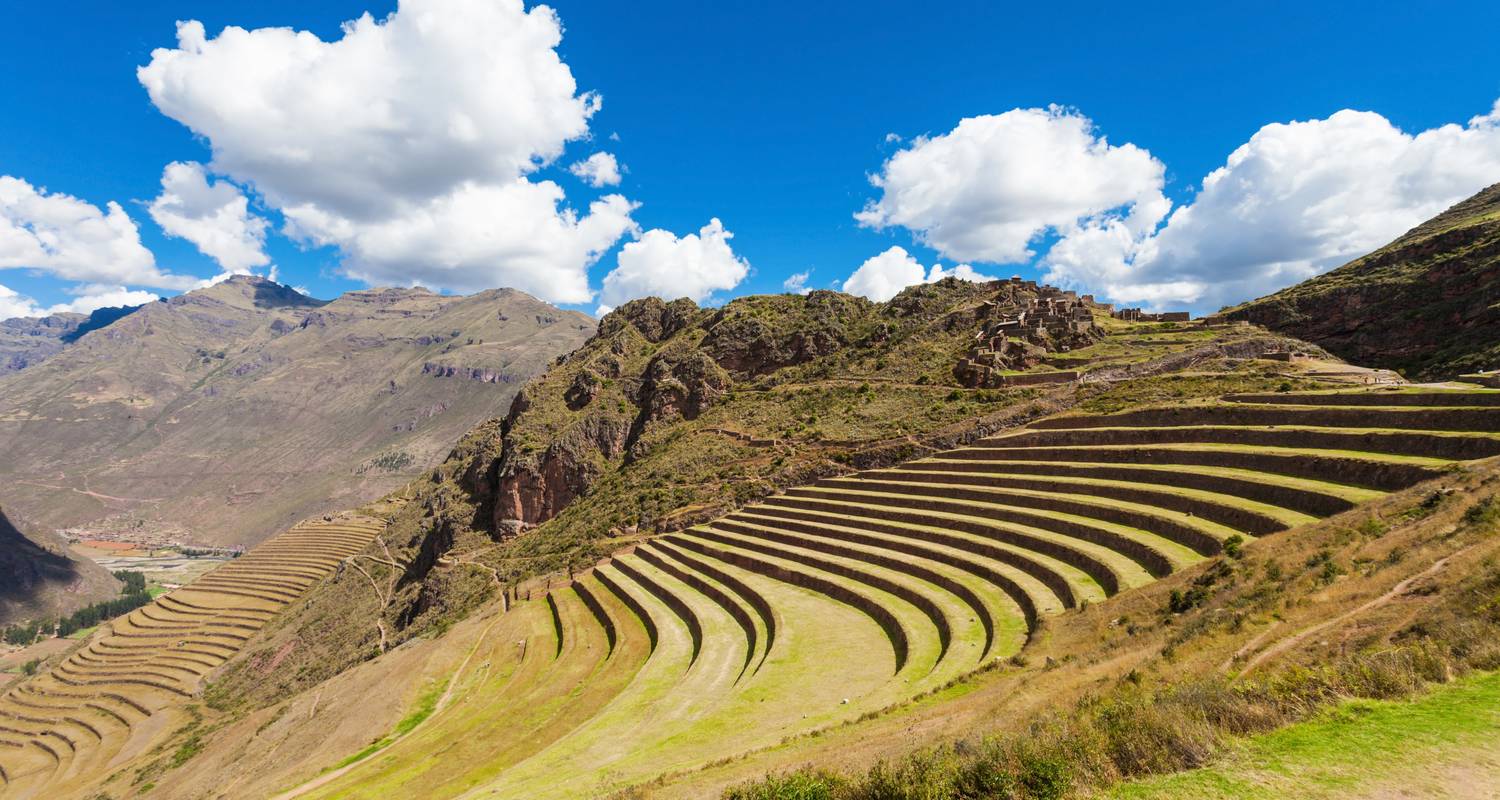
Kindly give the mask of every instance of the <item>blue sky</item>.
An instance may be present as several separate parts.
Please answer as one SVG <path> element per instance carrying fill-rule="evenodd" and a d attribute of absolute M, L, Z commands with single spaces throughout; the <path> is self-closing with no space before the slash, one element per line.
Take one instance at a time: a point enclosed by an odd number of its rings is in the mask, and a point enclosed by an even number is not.
<path fill-rule="evenodd" d="M 884 254 L 852 287 L 895 286 L 935 264 L 987 275 L 1044 275 L 1129 302 L 1207 309 L 1305 277 L 1384 241 L 1438 208 L 1499 179 L 1500 4 L 1447 3 L 1440 14 L 1413 4 L 1266 3 L 1253 9 L 1197 4 L 1112 5 L 1065 13 L 1037 4 L 954 3 L 943 10 L 920 10 L 908 3 L 706 5 L 561 2 L 552 3 L 564 28 L 557 52 L 582 91 L 603 98 L 582 136 L 565 134 L 561 156 L 522 179 L 555 182 L 579 216 L 598 198 L 619 193 L 632 204 L 627 229 L 582 267 L 592 293 L 619 267 L 613 296 L 683 287 L 704 300 L 780 290 L 794 273 L 810 273 L 802 286 L 840 287 L 867 261 Z M 249 213 L 270 221 L 262 245 L 280 280 L 322 296 L 402 277 L 436 283 L 419 265 L 422 241 L 400 257 L 373 250 L 391 238 L 294 240 L 282 234 L 283 207 L 300 199 L 264 171 L 220 169 L 208 144 L 230 141 L 232 130 L 201 137 L 156 106 L 136 74 L 156 49 L 177 47 L 175 20 L 200 19 L 211 41 L 226 26 L 295 28 L 334 43 L 342 22 L 368 12 L 381 21 L 394 2 L 261 2 L 13 4 L 0 31 L 8 67 L 0 76 L 0 174 L 99 207 L 118 202 L 160 272 L 206 279 L 223 268 L 186 238 L 167 236 L 148 211 L 169 162 L 200 162 L 211 179 L 249 194 Z M 0 285 L 43 308 L 75 299 L 83 281 L 0 248 Z M 1088 140 L 1077 158 L 999 193 L 948 174 L 956 166 L 986 184 L 1005 183 L 1008 170 L 1072 152 L 1046 146 L 1070 121 L 1085 120 Z M 933 210 L 889 198 L 877 225 L 853 216 L 899 184 L 917 193 L 939 189 L 968 200 Z M 595 188 L 567 169 L 594 152 L 609 152 L 625 167 L 619 184 Z M 553 268 L 559 255 L 495 273 L 455 266 L 451 289 L 465 290 L 492 274 L 511 278 Z M 1076 169 L 1104 171 L 1099 191 L 1032 197 L 1029 185 L 1077 179 Z M 1195 204 L 1203 179 L 1244 146 L 1244 164 L 1181 220 L 1169 215 Z M 984 233 L 997 213 L 1020 227 L 1031 256 Z M 961 120 L 1056 105 L 1049 111 L 956 135 Z M 1287 246 L 1238 260 L 1210 251 L 1219 242 L 1243 252 L 1284 234 Z M 1134 163 L 1102 163 L 1096 150 L 1130 143 L 1143 153 Z M 591 312 L 609 297 L 581 299 L 576 286 L 550 298 Z M 1347 197 L 1365 198 L 1343 218 L 1305 220 Z M 381 212 L 384 225 L 439 196 L 413 194 L 408 204 Z M 1270 133 L 1249 147 L 1262 126 L 1295 120 L 1324 124 Z M 178 97 L 192 113 L 213 114 L 218 98 Z M 925 151 L 919 137 L 952 134 L 953 149 Z M 900 179 L 883 165 L 903 151 L 914 155 Z M 1309 189 L 1297 177 L 1337 160 Z M 1235 216 L 1248 204 L 1275 209 L 1251 220 Z M 126 288 L 168 294 L 179 289 L 121 281 Z M 1342 109 L 1375 112 L 1374 116 L 1330 121 Z M 713 217 L 733 235 L 710 242 Z M 1027 208 L 1058 203 L 1051 216 L 1028 216 Z M 1451 136 L 1418 136 L 1444 124 L 1458 127 Z M 29 231 L 24 211 L 12 211 L 10 224 Z M 443 0 L 427 0 L 426 11 L 445 13 Z M 348 270 L 361 256 L 378 267 Z M 1248 244 L 1221 232 L 1247 230 Z M 633 264 L 619 253 L 638 242 Z M 1394 176 L 1372 187 L 1370 172 Z"/>

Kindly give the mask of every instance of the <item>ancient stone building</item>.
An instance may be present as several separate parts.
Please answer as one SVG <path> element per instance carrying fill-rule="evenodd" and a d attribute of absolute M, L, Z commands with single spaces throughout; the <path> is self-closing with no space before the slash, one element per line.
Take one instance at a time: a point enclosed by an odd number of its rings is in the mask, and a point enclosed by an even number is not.
<path fill-rule="evenodd" d="M 1080 297 L 1074 292 L 1013 278 L 998 284 L 996 296 L 983 304 L 979 312 L 982 327 L 973 346 L 954 368 L 955 378 L 963 385 L 971 387 L 993 387 L 1070 381 L 1076 379 L 1076 372 L 1037 373 L 1023 376 L 1005 376 L 1003 372 L 1026 369 L 1038 365 L 1048 354 L 1090 345 L 1102 337 L 1103 332 L 1094 322 L 1092 296 Z"/>
<path fill-rule="evenodd" d="M 1113 317 L 1122 321 L 1143 322 L 1186 322 L 1191 320 L 1191 312 L 1181 311 L 1154 313 L 1147 313 L 1138 308 L 1123 308 L 1113 312 Z"/>

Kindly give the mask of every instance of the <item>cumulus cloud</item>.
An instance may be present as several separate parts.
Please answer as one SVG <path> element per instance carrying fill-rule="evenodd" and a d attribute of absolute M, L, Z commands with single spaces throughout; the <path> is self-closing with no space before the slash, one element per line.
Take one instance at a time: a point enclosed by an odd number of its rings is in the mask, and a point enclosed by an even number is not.
<path fill-rule="evenodd" d="M 227 271 L 267 265 L 270 260 L 263 250 L 267 221 L 249 211 L 248 200 L 239 188 L 224 180 L 210 181 L 202 165 L 195 162 L 174 162 L 165 168 L 161 180 L 162 192 L 148 207 L 151 217 L 167 234 L 188 240 Z"/>
<path fill-rule="evenodd" d="M 688 234 L 681 237 L 662 229 L 649 230 L 637 240 L 625 244 L 619 253 L 617 266 L 604 278 L 600 313 L 631 299 L 655 295 L 669 298 L 688 297 L 698 302 L 706 301 L 714 291 L 733 289 L 749 274 L 749 262 L 734 253 L 729 244 L 733 234 L 726 230 L 719 219 L 713 218 L 695 234 Z"/>
<path fill-rule="evenodd" d="M 61 193 L 50 193 L 19 178 L 0 175 L 0 268 L 30 268 L 67 280 L 112 284 L 131 284 L 173 289 L 190 288 L 195 278 L 161 272 L 156 265 L 153 254 L 141 243 L 137 226 L 116 202 L 110 201 L 103 210 L 83 200 Z"/>
<path fill-rule="evenodd" d="M 151 292 L 138 290 L 131 290 L 118 286 L 105 286 L 88 284 L 71 290 L 77 296 L 74 300 L 45 307 L 39 305 L 31 298 L 20 294 L 6 286 L 0 285 L 0 320 L 22 317 L 38 317 L 67 312 L 87 314 L 98 309 L 111 307 L 136 306 L 157 300 L 159 296 Z"/>
<path fill-rule="evenodd" d="M 1023 109 L 962 120 L 949 134 L 916 139 L 889 160 L 871 181 L 882 193 L 855 217 L 869 227 L 903 226 L 947 257 L 997 263 L 1027 262 L 1044 237 L 1057 240 L 1038 261 L 1048 281 L 1093 292 L 1118 302 L 1209 310 L 1271 292 L 1320 273 L 1376 248 L 1500 178 L 1500 103 L 1490 113 L 1413 134 L 1402 131 L 1378 113 L 1342 110 L 1324 119 L 1265 125 L 1204 179 L 1192 202 L 1174 210 L 1162 192 L 1164 166 L 1148 152 L 1131 144 L 1111 146 L 1080 113 L 1059 109 Z M 881 267 L 889 277 L 868 279 L 876 295 L 915 275 L 914 266 L 887 259 Z"/>
<path fill-rule="evenodd" d="M 617 185 L 621 182 L 621 171 L 615 156 L 607 152 L 598 152 L 591 155 L 586 159 L 575 163 L 569 167 L 569 171 L 595 188 Z"/>
<path fill-rule="evenodd" d="M 806 286 L 812 272 L 808 270 L 791 275 L 782 282 L 783 289 L 787 292 L 805 295 L 812 291 L 811 287 Z"/>
<path fill-rule="evenodd" d="M 1325 119 L 1265 125 L 1205 179 L 1193 202 L 1176 210 L 1157 234 L 1141 239 L 1105 225 L 1088 226 L 1059 243 L 1047 258 L 1050 279 L 1093 287 L 1117 299 L 1159 306 L 1176 302 L 1207 310 L 1273 292 L 1368 253 L 1500 178 L 1500 104 L 1488 114 L 1475 117 L 1465 125 L 1451 124 L 1408 135 L 1377 113 L 1342 110 Z"/>
<path fill-rule="evenodd" d="M 950 268 L 945 268 L 935 263 L 931 269 L 925 282 L 930 283 L 950 277 L 971 282 L 987 282 L 996 280 L 996 277 L 980 273 L 967 264 L 960 264 Z"/>
<path fill-rule="evenodd" d="M 66 311 L 86 314 L 99 309 L 142 305 L 160 299 L 159 295 L 149 291 L 128 289 L 122 286 L 88 285 L 72 291 L 77 296 L 74 300 L 50 307 L 46 313 L 60 313 Z"/>
<path fill-rule="evenodd" d="M 420 284 L 466 292 L 501 286 L 513 287 L 555 302 L 581 303 L 593 297 L 585 271 L 624 234 L 636 229 L 630 215 L 636 206 L 620 195 L 609 195 L 592 203 L 584 217 L 560 205 L 564 198 L 562 189 L 552 181 L 533 182 L 519 178 L 501 185 L 472 184 L 419 205 L 414 203 L 404 215 L 377 221 L 359 222 L 312 207 L 298 209 L 290 216 L 299 232 L 319 244 L 337 244 L 349 256 L 344 269 L 351 277 L 371 283 Z"/>
<path fill-rule="evenodd" d="M 40 316 L 41 312 L 31 298 L 23 296 L 6 286 L 0 284 L 0 321 L 15 318 Z"/>
<path fill-rule="evenodd" d="M 177 48 L 158 48 L 137 76 L 157 108 L 207 140 L 213 152 L 210 169 L 252 189 L 284 215 L 289 234 L 344 251 L 346 273 L 365 280 L 467 290 L 504 283 L 559 303 L 589 300 L 586 269 L 621 236 L 632 230 L 630 202 L 614 194 L 592 204 L 586 216 L 567 207 L 562 190 L 550 181 L 531 182 L 526 176 L 559 158 L 567 143 L 584 137 L 601 100 L 595 93 L 579 92 L 571 72 L 556 51 L 563 30 L 554 10 L 540 5 L 527 10 L 521 0 L 402 0 L 397 11 L 379 21 L 367 14 L 345 25 L 340 39 L 326 42 L 312 33 L 282 28 L 227 28 L 211 39 L 200 22 L 179 23 Z"/>
<path fill-rule="evenodd" d="M 945 135 L 917 138 L 889 159 L 870 181 L 882 194 L 854 216 L 863 225 L 877 229 L 895 226 L 910 229 L 922 241 L 951 259 L 1007 263 L 1030 260 L 1034 240 L 1050 231 L 1066 231 L 1091 218 L 1111 217 L 1130 230 L 1143 231 L 1155 226 L 1171 205 L 1162 194 L 1165 166 L 1145 150 L 1130 144 L 1110 145 L 1086 116 L 1055 106 L 1046 109 L 1016 109 L 1000 114 L 966 118 Z"/>
<path fill-rule="evenodd" d="M 969 265 L 963 263 L 947 269 L 936 263 L 927 269 L 902 247 L 894 246 L 866 260 L 842 285 L 842 290 L 847 293 L 861 295 L 878 302 L 889 300 L 902 290 L 913 285 L 934 282 L 949 277 L 978 282 L 994 280 L 994 278 L 980 274 Z"/>

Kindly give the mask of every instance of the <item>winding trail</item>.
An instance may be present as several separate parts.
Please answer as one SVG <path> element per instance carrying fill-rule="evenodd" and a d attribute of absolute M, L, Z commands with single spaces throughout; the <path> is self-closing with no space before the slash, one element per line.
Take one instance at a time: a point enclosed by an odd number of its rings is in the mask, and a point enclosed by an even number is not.
<path fill-rule="evenodd" d="M 1406 592 L 1414 582 L 1439 572 L 1452 558 L 1465 554 L 1472 546 L 1440 559 L 1424 570 L 1400 581 L 1385 593 L 1342 614 L 1283 638 L 1258 653 L 1248 661 L 1239 674 L 1245 675 L 1267 660 L 1287 651 L 1319 632 L 1372 609 L 1385 605 Z M 1226 671 L 1235 660 L 1241 658 L 1254 648 L 1266 634 L 1270 633 L 1273 627 L 1241 648 L 1223 667 Z"/>

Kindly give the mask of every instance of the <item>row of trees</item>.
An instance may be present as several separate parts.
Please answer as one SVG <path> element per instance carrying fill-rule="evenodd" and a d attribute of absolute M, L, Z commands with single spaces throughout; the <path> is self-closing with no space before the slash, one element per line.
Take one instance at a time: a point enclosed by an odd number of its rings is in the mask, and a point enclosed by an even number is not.
<path fill-rule="evenodd" d="M 6 643 L 22 646 L 32 644 L 40 638 L 52 636 L 64 637 L 81 630 L 95 626 L 108 619 L 127 613 L 150 603 L 152 598 L 148 591 L 144 574 L 136 571 L 123 570 L 112 573 L 125 584 L 120 597 L 93 604 L 78 610 L 67 616 L 52 620 L 38 620 L 22 625 L 8 626 L 0 635 Z"/>

